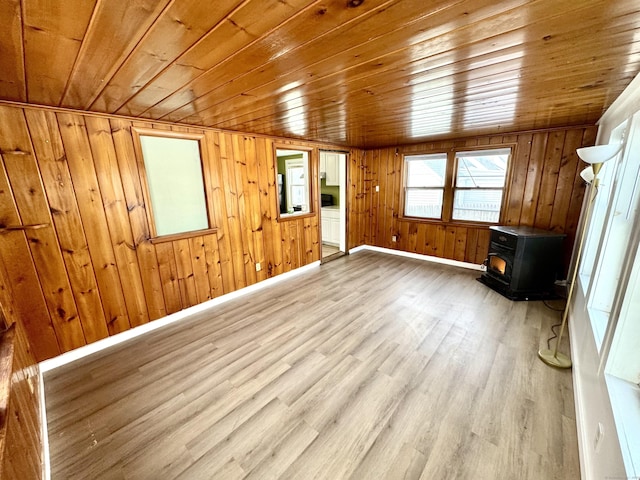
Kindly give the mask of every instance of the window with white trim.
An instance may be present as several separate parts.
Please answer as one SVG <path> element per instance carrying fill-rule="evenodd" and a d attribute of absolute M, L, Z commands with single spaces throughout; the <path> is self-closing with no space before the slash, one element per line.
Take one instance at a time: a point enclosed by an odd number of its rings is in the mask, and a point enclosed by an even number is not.
<path fill-rule="evenodd" d="M 511 151 L 508 147 L 501 149 L 467 151 L 455 153 L 456 170 L 452 219 L 478 222 L 495 223 L 499 222 L 506 180 L 508 161 Z"/>
<path fill-rule="evenodd" d="M 405 216 L 433 219 L 442 219 L 442 214 L 447 163 L 447 156 L 444 152 L 439 154 L 417 155 L 405 156 L 406 172 L 405 202 L 404 209 Z"/>
<path fill-rule="evenodd" d="M 499 223 L 505 196 L 509 160 L 511 153 L 511 147 L 469 150 L 455 152 L 412 155 L 405 155 L 403 213 L 405 217 L 447 221 L 482 223 Z"/>

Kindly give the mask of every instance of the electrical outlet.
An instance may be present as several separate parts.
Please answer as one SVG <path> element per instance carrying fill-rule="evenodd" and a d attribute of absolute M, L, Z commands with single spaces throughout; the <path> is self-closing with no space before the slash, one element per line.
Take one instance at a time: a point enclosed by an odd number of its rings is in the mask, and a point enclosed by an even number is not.
<path fill-rule="evenodd" d="M 397 237 L 398 236 L 394 235 L 392 237 L 392 242 L 396 242 L 397 241 Z"/>
<path fill-rule="evenodd" d="M 376 185 L 375 188 L 375 192 L 379 192 L 379 185 Z"/>
<path fill-rule="evenodd" d="M 258 261 L 255 266 L 256 270 L 257 271 L 261 271 L 261 265 Z"/>

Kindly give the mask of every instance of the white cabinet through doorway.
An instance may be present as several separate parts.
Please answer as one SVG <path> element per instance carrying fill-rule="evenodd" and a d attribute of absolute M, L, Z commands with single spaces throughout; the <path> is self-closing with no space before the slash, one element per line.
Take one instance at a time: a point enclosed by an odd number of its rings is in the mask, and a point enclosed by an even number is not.
<path fill-rule="evenodd" d="M 339 154 L 335 153 L 327 152 L 321 152 L 320 159 L 320 172 L 325 174 L 325 184 L 328 186 L 339 186 L 340 182 L 339 173 Z"/>
<path fill-rule="evenodd" d="M 322 207 L 321 213 L 322 242 L 325 243 L 339 246 L 340 242 L 340 213 L 339 208 L 334 206 L 335 207 Z"/>

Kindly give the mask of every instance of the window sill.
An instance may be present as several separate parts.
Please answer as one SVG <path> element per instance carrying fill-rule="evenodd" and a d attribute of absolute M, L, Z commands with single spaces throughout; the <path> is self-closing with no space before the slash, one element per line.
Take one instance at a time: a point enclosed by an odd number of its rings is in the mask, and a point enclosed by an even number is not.
<path fill-rule="evenodd" d="M 399 216 L 398 219 L 400 221 L 421 223 L 438 225 L 455 227 L 480 228 L 485 228 L 487 229 L 492 226 L 500 225 L 500 223 L 486 223 L 456 220 L 445 221 L 440 219 L 434 219 L 417 217 Z"/>
<path fill-rule="evenodd" d="M 615 421 L 619 442 L 621 449 L 626 472 L 628 478 L 640 478 L 640 387 L 632 383 L 620 379 L 607 373 L 605 377 Z"/>
<path fill-rule="evenodd" d="M 277 218 L 278 222 L 284 222 L 292 220 L 314 217 L 317 214 L 314 212 L 307 212 L 309 213 L 305 213 L 295 214 L 297 213 L 289 214 L 284 214 L 284 217 L 282 214 Z"/>
<path fill-rule="evenodd" d="M 175 241 L 192 238 L 194 237 L 216 233 L 218 229 L 216 228 L 211 228 L 207 229 L 201 230 L 196 231 L 174 234 L 157 237 L 150 238 L 149 241 L 153 244 Z"/>

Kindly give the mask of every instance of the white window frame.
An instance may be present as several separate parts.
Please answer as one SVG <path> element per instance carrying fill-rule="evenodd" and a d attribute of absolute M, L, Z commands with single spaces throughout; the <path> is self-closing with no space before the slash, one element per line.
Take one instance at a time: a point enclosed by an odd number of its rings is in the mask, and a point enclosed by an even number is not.
<path fill-rule="evenodd" d="M 503 213 L 505 194 L 509 170 L 509 166 L 511 162 L 512 148 L 495 148 L 493 149 L 480 149 L 455 152 L 454 174 L 453 197 L 453 203 L 451 211 L 451 217 L 453 221 L 495 224 L 499 223 Z M 504 180 L 502 187 L 462 187 L 458 186 L 458 167 L 461 160 L 468 157 L 481 156 L 481 155 L 492 156 L 496 156 L 507 155 Z M 484 220 L 457 218 L 455 217 L 456 207 L 456 193 L 465 191 L 500 191 L 500 203 L 498 213 L 498 218 L 494 220 Z M 482 210 L 487 213 L 493 213 L 493 210 Z"/>

